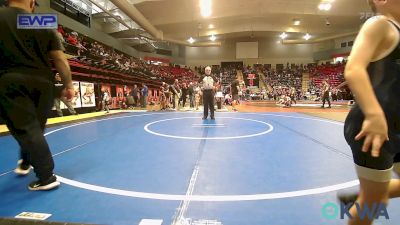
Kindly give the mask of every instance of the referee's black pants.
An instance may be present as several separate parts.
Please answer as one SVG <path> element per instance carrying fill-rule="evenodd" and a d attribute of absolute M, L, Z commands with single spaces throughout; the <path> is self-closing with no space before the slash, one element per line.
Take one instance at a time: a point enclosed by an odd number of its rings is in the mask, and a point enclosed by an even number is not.
<path fill-rule="evenodd" d="M 327 101 L 330 108 L 331 106 L 330 97 L 329 96 L 329 92 L 324 92 L 322 99 L 323 104 L 322 105 L 323 108 L 325 106 L 325 102 Z"/>
<path fill-rule="evenodd" d="M 20 145 L 21 157 L 25 165 L 29 164 L 33 166 L 37 177 L 41 180 L 45 180 L 52 176 L 54 167 L 54 162 L 47 142 L 44 136 L 44 130 L 48 115 L 54 103 L 53 92 L 53 83 L 49 80 L 33 75 L 14 73 L 0 74 L 0 115 L 5 121 L 10 132 Z"/>
<path fill-rule="evenodd" d="M 204 118 L 207 118 L 208 116 L 208 109 L 210 109 L 210 114 L 211 118 L 214 118 L 214 92 L 211 88 L 210 90 L 203 90 L 203 96 L 204 114 Z"/>

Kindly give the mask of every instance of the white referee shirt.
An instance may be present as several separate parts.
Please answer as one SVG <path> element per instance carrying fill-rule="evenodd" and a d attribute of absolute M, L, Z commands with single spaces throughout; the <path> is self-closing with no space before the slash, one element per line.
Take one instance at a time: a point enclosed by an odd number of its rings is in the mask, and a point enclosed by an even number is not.
<path fill-rule="evenodd" d="M 203 84 L 203 88 L 206 90 L 213 89 L 214 85 L 214 81 L 213 77 L 209 76 L 205 76 L 202 81 Z"/>

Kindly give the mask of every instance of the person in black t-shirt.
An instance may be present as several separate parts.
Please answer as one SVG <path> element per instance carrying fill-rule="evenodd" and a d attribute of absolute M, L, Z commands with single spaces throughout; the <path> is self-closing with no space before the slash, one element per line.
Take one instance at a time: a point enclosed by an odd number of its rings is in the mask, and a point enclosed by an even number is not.
<path fill-rule="evenodd" d="M 234 111 L 236 111 L 238 110 L 234 107 L 239 104 L 239 94 L 238 96 L 240 88 L 239 80 L 235 79 L 231 84 L 231 89 L 230 87 L 232 98 L 232 107 Z"/>
<path fill-rule="evenodd" d="M 63 94 L 70 99 L 74 93 L 71 77 L 70 68 L 63 52 L 64 48 L 57 35 L 55 30 L 17 29 L 17 14 L 28 14 L 33 12 L 35 8 L 35 0 L 9 0 L 9 8 L 0 8 L 0 29 L 2 33 L 0 37 L 0 115 L 5 121 L 10 132 L 19 144 L 21 157 L 15 172 L 21 175 L 27 175 L 33 165 L 38 180 L 27 185 L 30 190 L 49 190 L 61 185 L 53 173 L 54 163 L 48 144 L 44 136 L 44 130 L 48 115 L 54 102 L 53 94 L 54 88 L 53 82 L 54 78 L 49 59 L 53 59 L 57 70 L 62 77 L 65 88 Z"/>
<path fill-rule="evenodd" d="M 134 106 L 137 107 L 139 106 L 139 93 L 140 91 L 136 84 L 135 83 L 133 90 L 131 92 L 131 96 L 133 97 L 134 101 Z"/>
<path fill-rule="evenodd" d="M 171 85 L 170 86 L 170 91 L 172 94 L 172 102 L 173 108 L 174 110 L 178 110 L 179 106 L 179 101 L 181 93 L 181 91 L 179 81 L 178 79 L 175 79 L 174 83 Z"/>
<path fill-rule="evenodd" d="M 194 94 L 195 94 L 194 91 L 194 84 L 191 82 L 190 81 L 188 88 L 188 92 L 190 104 L 190 108 L 194 108 L 194 101 L 195 103 Z"/>
<path fill-rule="evenodd" d="M 188 88 L 186 83 L 183 83 L 181 91 L 181 98 L 180 96 L 182 103 L 182 108 L 186 107 L 185 106 L 188 93 Z"/>
<path fill-rule="evenodd" d="M 65 89 L 60 76 L 58 72 L 55 76 L 55 81 L 54 85 L 55 89 L 55 96 L 54 103 L 57 113 L 58 116 L 62 117 L 63 115 L 63 113 L 61 109 L 60 104 L 62 101 L 67 107 L 69 112 L 73 115 L 77 115 L 77 113 L 74 109 L 70 101 L 64 96 L 63 97 L 62 91 Z"/>
<path fill-rule="evenodd" d="M 322 104 L 321 108 L 324 108 L 326 100 L 328 103 L 328 108 L 331 108 L 330 96 L 329 95 L 330 90 L 330 86 L 328 82 L 326 81 L 328 80 L 324 80 L 322 86 L 322 100 L 323 104 Z"/>

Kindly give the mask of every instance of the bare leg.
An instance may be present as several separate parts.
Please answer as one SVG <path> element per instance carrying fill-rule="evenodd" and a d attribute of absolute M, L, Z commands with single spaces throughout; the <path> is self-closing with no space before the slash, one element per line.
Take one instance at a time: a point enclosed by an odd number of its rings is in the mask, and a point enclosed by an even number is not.
<path fill-rule="evenodd" d="M 361 178 L 360 179 L 360 192 L 358 197 L 357 202 L 361 209 L 361 211 L 366 203 L 371 210 L 373 204 L 378 204 L 382 203 L 387 204 L 389 196 L 389 182 L 377 182 L 371 181 Z M 371 225 L 373 221 L 368 219 L 368 217 L 361 219 L 360 218 L 357 211 L 356 205 L 352 205 L 354 206 L 350 209 L 350 213 L 353 218 L 348 221 L 348 225 Z"/>

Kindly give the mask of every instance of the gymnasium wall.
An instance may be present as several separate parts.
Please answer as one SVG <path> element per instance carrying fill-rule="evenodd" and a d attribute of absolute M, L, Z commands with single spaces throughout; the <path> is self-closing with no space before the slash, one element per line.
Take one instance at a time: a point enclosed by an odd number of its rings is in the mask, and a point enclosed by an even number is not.
<path fill-rule="evenodd" d="M 174 44 L 170 44 L 170 46 L 169 46 L 172 52 L 172 56 L 163 55 L 152 53 L 142 52 L 138 52 L 138 57 L 142 58 L 142 59 L 147 56 L 148 57 L 153 57 L 169 59 L 170 61 L 171 62 L 177 64 L 185 65 L 185 48 L 181 46 Z"/>
<path fill-rule="evenodd" d="M 229 40 L 223 41 L 221 47 L 186 47 L 186 64 L 190 66 L 209 65 L 218 65 L 222 61 L 242 61 L 246 64 L 256 64 L 254 63 L 266 64 L 289 63 L 308 63 L 313 62 L 313 49 L 311 45 L 306 45 L 302 44 L 298 45 L 286 45 L 278 44 L 276 39 L 252 39 L 248 41 L 257 42 L 259 47 L 258 51 L 259 59 L 236 59 L 236 42 L 241 42 L 244 40 Z"/>
<path fill-rule="evenodd" d="M 331 59 L 332 55 L 336 54 L 340 54 L 347 53 L 351 52 L 352 46 L 349 46 L 349 42 L 354 42 L 355 38 L 355 36 L 348 36 L 350 37 L 339 38 L 319 43 L 315 44 L 313 44 L 313 59 L 316 61 L 320 61 L 327 60 Z M 347 43 L 345 47 L 341 47 L 342 42 L 343 43 Z"/>

